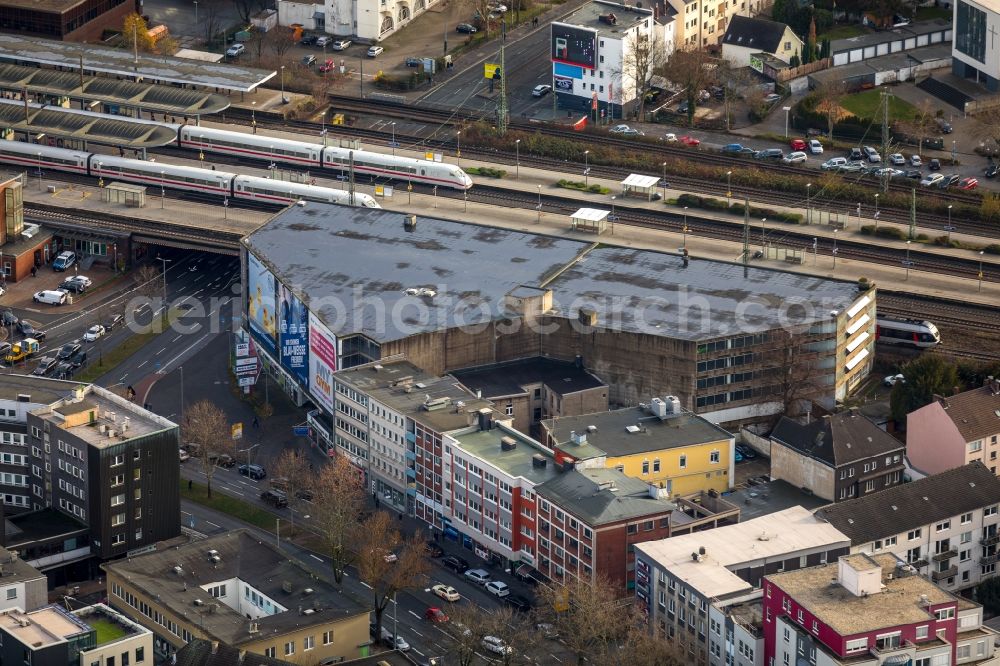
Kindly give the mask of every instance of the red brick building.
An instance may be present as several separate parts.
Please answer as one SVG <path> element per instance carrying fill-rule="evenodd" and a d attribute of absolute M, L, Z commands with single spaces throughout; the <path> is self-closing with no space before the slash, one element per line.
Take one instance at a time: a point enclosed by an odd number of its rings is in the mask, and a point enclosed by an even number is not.
<path fill-rule="evenodd" d="M 701 527 L 715 527 L 720 520 L 738 519 L 739 510 L 735 508 L 724 515 L 712 513 L 684 500 L 671 501 L 664 490 L 628 476 L 615 469 L 591 468 L 566 471 L 537 487 L 538 570 L 545 578 L 558 582 L 571 578 L 594 580 L 598 574 L 608 579 L 623 593 L 634 588 L 634 544 L 666 538 L 681 532 L 686 533 Z"/>
<path fill-rule="evenodd" d="M 139 7 L 135 0 L 0 0 L 0 31 L 67 41 L 88 42 L 98 42 L 102 40 L 104 30 L 121 30 L 126 15 L 138 11 Z"/>

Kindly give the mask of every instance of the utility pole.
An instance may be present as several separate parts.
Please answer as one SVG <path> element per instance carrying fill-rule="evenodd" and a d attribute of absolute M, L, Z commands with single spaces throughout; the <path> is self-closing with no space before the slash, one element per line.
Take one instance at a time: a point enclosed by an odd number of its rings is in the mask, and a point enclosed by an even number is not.
<path fill-rule="evenodd" d="M 916 239 L 916 189 L 912 188 L 911 200 L 910 221 L 908 238 L 912 240 Z"/>
<path fill-rule="evenodd" d="M 348 173 L 349 187 L 348 189 L 349 193 L 349 204 L 352 206 L 356 206 L 355 199 L 354 164 L 354 151 L 349 151 L 349 169 Z"/>
<path fill-rule="evenodd" d="M 750 210 L 749 199 L 745 197 L 744 208 L 744 218 L 743 241 L 743 261 L 745 278 L 746 275 L 750 257 Z"/>
<path fill-rule="evenodd" d="M 889 100 L 891 96 L 889 92 L 884 90 L 882 93 L 882 156 L 884 161 L 883 169 L 888 162 L 890 146 L 889 143 L 890 138 L 889 129 Z M 886 173 L 883 177 L 883 191 L 887 192 L 888 190 L 890 176 Z"/>
<path fill-rule="evenodd" d="M 501 36 L 499 57 L 500 63 L 500 73 L 501 71 L 499 98 L 497 110 L 497 126 L 498 132 L 502 137 L 508 129 L 509 113 L 507 98 L 507 88 L 506 84 L 507 72 L 505 65 L 506 20 L 504 17 L 501 24 Z"/>

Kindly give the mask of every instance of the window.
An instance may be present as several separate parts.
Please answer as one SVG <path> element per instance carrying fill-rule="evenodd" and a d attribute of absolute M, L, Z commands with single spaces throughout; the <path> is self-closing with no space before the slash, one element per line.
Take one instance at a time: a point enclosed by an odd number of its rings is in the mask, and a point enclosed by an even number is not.
<path fill-rule="evenodd" d="M 137 481 L 140 480 L 141 476 L 141 469 L 136 467 L 133 471 L 133 480 Z"/>
<path fill-rule="evenodd" d="M 293 641 L 284 643 L 284 654 L 287 656 L 295 654 L 295 645 Z"/>
<path fill-rule="evenodd" d="M 940 523 L 936 525 L 936 531 L 940 532 L 951 528 L 951 520 L 947 520 Z"/>
<path fill-rule="evenodd" d="M 266 648 L 264 652 L 266 657 L 273 658 L 275 658 L 276 652 L 276 648 L 273 646 Z"/>
<path fill-rule="evenodd" d="M 968 531 L 961 534 L 960 538 L 960 542 L 963 544 L 971 542 L 972 538 L 972 531 Z"/>
<path fill-rule="evenodd" d="M 868 638 L 861 638 L 859 639 L 851 640 L 846 642 L 846 651 L 849 653 L 855 652 L 859 652 L 867 649 L 868 645 Z"/>
<path fill-rule="evenodd" d="M 135 660 L 136 664 L 144 662 L 144 646 L 138 646 L 135 651 Z"/>
<path fill-rule="evenodd" d="M 303 639 L 303 650 L 306 651 L 314 649 L 315 645 L 315 636 L 308 636 Z"/>
<path fill-rule="evenodd" d="M 686 468 L 687 459 L 686 455 L 681 455 L 679 459 L 679 467 L 682 469 Z"/>
<path fill-rule="evenodd" d="M 997 505 L 985 508 L 983 513 L 984 517 L 996 515 L 998 509 Z"/>
<path fill-rule="evenodd" d="M 917 639 L 924 639 L 928 637 L 929 631 L 929 625 L 921 625 L 916 628 L 916 633 L 915 635 Z"/>
<path fill-rule="evenodd" d="M 946 620 L 954 618 L 955 614 L 955 610 L 952 606 L 951 608 L 942 609 L 937 611 L 936 614 L 937 619 L 940 621 Z"/>
<path fill-rule="evenodd" d="M 714 464 L 718 464 L 720 461 L 720 451 L 715 450 L 710 453 L 710 463 Z"/>
<path fill-rule="evenodd" d="M 642 463 L 642 474 L 644 475 L 648 475 L 649 473 L 649 461 L 645 459 Z"/>
<path fill-rule="evenodd" d="M 961 524 L 965 525 L 972 522 L 973 516 L 973 512 L 969 512 L 961 515 Z"/>
<path fill-rule="evenodd" d="M 113 467 L 123 465 L 125 461 L 125 457 L 124 454 L 119 454 L 114 457 L 111 466 Z"/>
<path fill-rule="evenodd" d="M 654 459 L 653 464 L 653 472 L 655 473 L 659 473 L 660 471 L 660 460 L 658 459 Z"/>
<path fill-rule="evenodd" d="M 125 494 L 120 494 L 118 495 L 112 496 L 111 501 L 111 506 L 114 507 L 124 504 L 125 500 Z"/>
<path fill-rule="evenodd" d="M 906 560 L 908 564 L 913 564 L 921 560 L 921 547 L 915 547 L 907 551 L 907 556 Z"/>
<path fill-rule="evenodd" d="M 885 547 L 889 548 L 888 547 L 896 545 L 897 541 L 897 537 L 896 536 L 892 536 L 885 539 L 884 542 Z"/>
<path fill-rule="evenodd" d="M 971 645 L 958 645 L 956 651 L 956 658 L 960 660 L 963 659 L 968 659 L 971 655 Z"/>
<path fill-rule="evenodd" d="M 329 645 L 333 643 L 333 631 L 327 631 L 322 634 L 323 645 Z"/>
<path fill-rule="evenodd" d="M 6 590 L 6 598 L 8 601 L 17 599 L 17 588 L 11 588 Z"/>
<path fill-rule="evenodd" d="M 910 540 L 915 540 L 921 538 L 921 529 L 917 528 L 908 532 L 907 539 Z"/>

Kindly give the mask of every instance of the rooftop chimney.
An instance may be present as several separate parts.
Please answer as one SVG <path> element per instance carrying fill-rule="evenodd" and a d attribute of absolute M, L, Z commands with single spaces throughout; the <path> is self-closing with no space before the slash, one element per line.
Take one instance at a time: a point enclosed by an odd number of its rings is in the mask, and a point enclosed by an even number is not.
<path fill-rule="evenodd" d="M 838 560 L 838 582 L 849 592 L 858 598 L 881 592 L 882 586 L 882 569 L 880 564 L 869 556 L 863 555 L 843 556 Z"/>
<path fill-rule="evenodd" d="M 511 451 L 517 448 L 517 444 L 516 440 L 508 436 L 503 436 L 500 440 L 501 447 L 502 451 Z"/>
<path fill-rule="evenodd" d="M 570 439 L 572 443 L 579 446 L 585 444 L 587 441 L 587 432 L 581 432 L 571 431 L 570 435 Z"/>

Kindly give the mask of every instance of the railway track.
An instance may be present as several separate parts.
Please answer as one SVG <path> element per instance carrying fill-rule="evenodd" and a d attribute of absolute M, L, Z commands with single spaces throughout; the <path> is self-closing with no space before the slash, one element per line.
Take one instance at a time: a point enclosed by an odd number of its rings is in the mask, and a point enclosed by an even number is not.
<path fill-rule="evenodd" d="M 671 189 L 690 189 L 693 193 L 706 195 L 721 199 L 729 192 L 734 200 L 746 198 L 759 203 L 809 209 L 815 214 L 833 213 L 849 223 L 855 218 L 861 224 L 873 224 L 875 208 L 871 204 L 864 207 L 864 217 L 859 219 L 856 204 L 841 201 L 818 192 L 810 198 L 799 194 L 734 185 L 729 190 L 726 182 L 707 181 L 702 178 L 669 175 L 668 180 Z M 650 146 L 667 154 L 725 167 L 764 169 L 773 172 L 799 176 L 808 175 L 799 167 L 752 162 L 705 151 L 667 146 L 658 143 L 644 144 L 600 134 L 579 133 L 545 126 L 546 136 L 563 136 L 577 141 L 583 136 L 598 143 L 609 143 L 632 151 L 638 146 Z M 1000 237 L 1000 225 L 922 211 L 918 207 L 917 228 L 932 237 L 944 235 L 947 224 L 957 225 L 964 234 L 979 236 L 990 242 Z M 433 131 L 427 137 L 365 128 L 350 128 L 351 138 L 366 138 L 385 145 L 392 136 L 398 142 L 421 148 L 454 152 L 458 147 L 453 131 Z M 485 151 L 466 146 L 462 152 L 469 157 L 484 159 L 510 166 L 518 164 L 548 169 L 560 173 L 572 173 L 571 169 L 580 165 L 556 159 L 540 157 L 517 151 Z M 408 112 L 398 117 L 439 124 L 443 117 L 467 121 L 480 120 L 477 116 L 409 107 L 389 104 L 388 108 Z M 306 121 L 285 121 L 258 119 L 257 126 L 278 129 L 294 129 L 307 131 L 321 141 L 317 124 Z M 909 209 L 880 205 L 878 221 L 909 225 L 911 216 Z M 590 165 L 589 176 L 621 180 L 631 173 L 629 169 L 600 165 Z M 955 192 L 936 192 L 934 196 L 952 203 L 979 206 L 979 196 Z M 245 124 L 250 124 L 250 114 L 229 112 L 228 119 Z M 892 184 L 891 191 L 909 193 L 914 187 Z M 371 107 L 354 106 L 355 111 L 371 114 Z M 538 124 L 524 124 L 519 128 L 534 131 L 538 129 Z"/>

